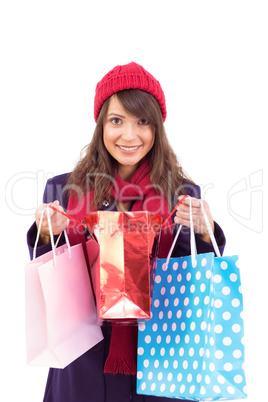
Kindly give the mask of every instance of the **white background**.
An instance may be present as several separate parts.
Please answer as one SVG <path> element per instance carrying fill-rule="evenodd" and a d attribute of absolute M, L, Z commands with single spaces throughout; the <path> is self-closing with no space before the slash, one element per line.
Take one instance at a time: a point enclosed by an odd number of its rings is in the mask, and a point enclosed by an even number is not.
<path fill-rule="evenodd" d="M 246 342 L 246 368 L 249 402 L 267 399 L 268 352 L 267 341 L 267 295 L 268 291 L 267 260 L 267 216 L 265 208 L 267 197 L 267 146 L 265 142 L 268 132 L 267 114 L 268 108 L 268 23 L 267 1 L 170 1 L 144 0 L 126 1 L 68 1 L 11 0 L 0 2 L 0 50 L 1 170 L 1 276 L 0 287 L 1 329 L 1 363 L 2 371 L 0 399 L 6 402 L 22 400 L 36 402 L 42 400 L 48 369 L 26 366 L 24 318 L 24 265 L 29 259 L 26 241 L 26 231 L 34 219 L 34 212 L 41 200 L 46 178 L 72 170 L 79 157 L 80 149 L 89 142 L 94 128 L 93 105 L 95 86 L 102 76 L 116 65 L 135 61 L 141 64 L 160 81 L 166 96 L 168 113 L 166 127 L 170 141 L 188 174 L 202 187 L 204 198 L 209 202 L 214 218 L 224 229 L 227 239 L 226 254 L 239 254 L 244 298 Z"/>

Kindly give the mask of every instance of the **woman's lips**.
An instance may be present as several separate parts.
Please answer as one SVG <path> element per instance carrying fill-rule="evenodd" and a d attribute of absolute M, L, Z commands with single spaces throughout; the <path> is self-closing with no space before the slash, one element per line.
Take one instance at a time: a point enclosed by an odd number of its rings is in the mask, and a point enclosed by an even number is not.
<path fill-rule="evenodd" d="M 118 145 L 116 144 L 117 148 L 118 146 L 119 148 L 122 152 L 130 153 L 133 153 L 139 149 L 142 145 L 134 146 L 124 146 Z"/>

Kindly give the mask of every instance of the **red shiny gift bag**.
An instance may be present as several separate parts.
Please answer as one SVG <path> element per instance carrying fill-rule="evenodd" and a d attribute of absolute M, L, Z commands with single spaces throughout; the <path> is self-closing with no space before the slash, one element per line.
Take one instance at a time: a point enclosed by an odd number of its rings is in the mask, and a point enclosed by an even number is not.
<path fill-rule="evenodd" d="M 90 214 L 82 220 L 96 237 L 98 244 L 93 238 L 87 241 L 87 249 L 96 298 L 98 315 L 101 320 L 121 320 L 125 321 L 150 319 L 151 315 L 151 304 L 157 253 L 160 239 L 161 219 L 158 215 L 146 211 L 132 212 L 99 211 Z"/>

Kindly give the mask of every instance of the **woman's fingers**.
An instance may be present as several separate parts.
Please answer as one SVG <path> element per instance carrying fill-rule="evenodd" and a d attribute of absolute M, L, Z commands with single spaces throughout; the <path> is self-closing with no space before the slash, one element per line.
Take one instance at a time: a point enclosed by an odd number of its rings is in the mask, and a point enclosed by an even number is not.
<path fill-rule="evenodd" d="M 177 223 L 185 226 L 190 227 L 190 204 L 191 202 L 193 224 L 195 232 L 201 235 L 204 239 L 209 241 L 208 232 L 201 206 L 200 200 L 195 198 L 186 197 L 179 206 L 177 210 L 175 219 L 173 220 Z M 214 223 L 209 207 L 208 203 L 206 201 L 202 201 L 206 214 L 208 218 L 213 231 L 214 231 Z M 180 199 L 183 197 L 179 197 L 179 201 Z"/>
<path fill-rule="evenodd" d="M 191 203 L 192 211 L 192 215 L 197 215 L 199 214 L 201 209 L 200 200 L 197 199 L 192 197 L 190 200 L 190 197 L 186 197 L 179 206 L 178 209 L 180 212 L 185 214 L 186 215 L 190 215 L 190 201 Z M 181 198 L 183 197 L 179 197 L 179 199 Z"/>
<path fill-rule="evenodd" d="M 45 209 L 43 217 L 41 229 L 40 233 L 41 237 L 50 236 L 47 216 L 47 212 L 46 208 L 50 205 L 58 209 L 59 211 L 64 212 L 63 208 L 60 206 L 59 201 L 58 202 L 57 200 L 52 203 L 46 204 L 41 204 L 38 208 L 35 215 L 37 227 L 39 227 L 40 223 L 41 215 L 44 209 Z M 60 234 L 63 230 L 65 230 L 69 224 L 69 219 L 65 216 L 51 208 L 49 208 L 48 212 L 50 217 L 53 236 L 54 235 Z"/>
<path fill-rule="evenodd" d="M 48 210 L 52 211 L 51 217 L 51 221 L 53 234 L 58 234 L 65 230 L 69 224 L 69 220 L 67 217 L 60 213 L 61 212 L 64 212 L 63 208 L 59 205 L 59 203 L 55 205 L 55 201 L 52 205 L 60 211 L 60 212 L 53 210 L 51 208 Z"/>

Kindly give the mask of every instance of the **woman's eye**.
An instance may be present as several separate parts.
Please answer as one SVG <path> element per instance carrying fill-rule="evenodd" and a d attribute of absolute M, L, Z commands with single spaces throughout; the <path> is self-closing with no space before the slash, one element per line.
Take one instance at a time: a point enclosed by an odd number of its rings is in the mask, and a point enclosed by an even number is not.
<path fill-rule="evenodd" d="M 148 125 L 149 123 L 150 122 L 146 119 L 140 119 L 139 122 L 139 124 L 144 125 Z"/>
<path fill-rule="evenodd" d="M 121 123 L 121 119 L 117 118 L 112 118 L 111 121 L 114 125 L 119 125 Z"/>

